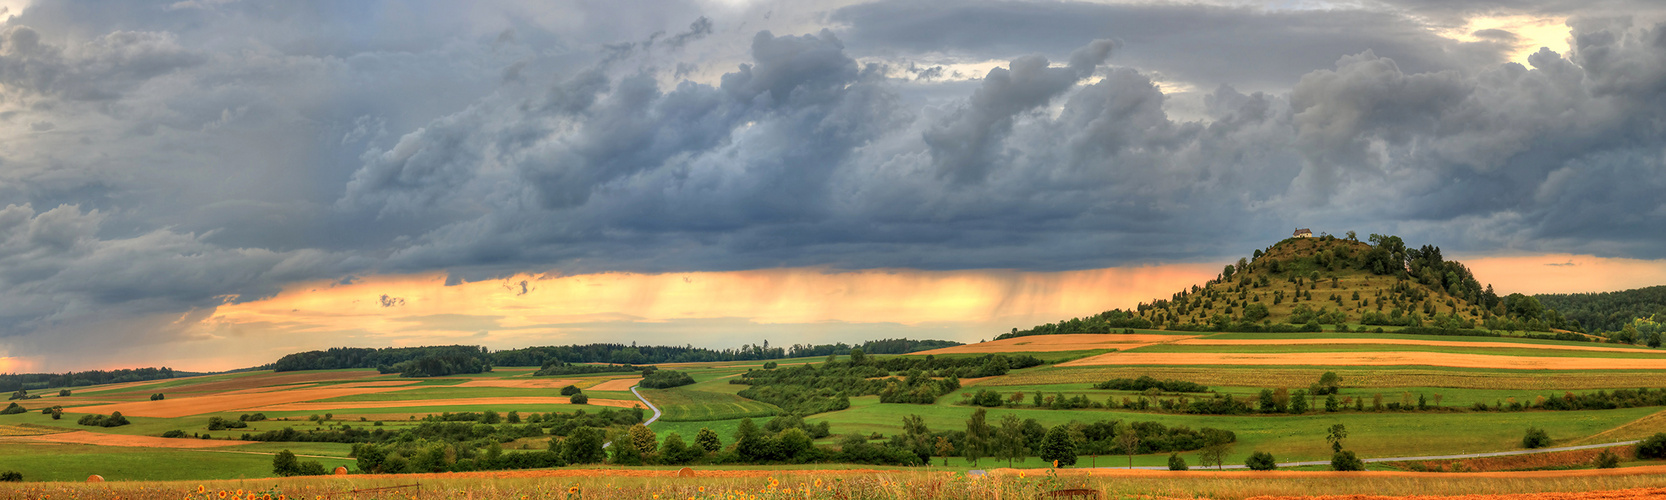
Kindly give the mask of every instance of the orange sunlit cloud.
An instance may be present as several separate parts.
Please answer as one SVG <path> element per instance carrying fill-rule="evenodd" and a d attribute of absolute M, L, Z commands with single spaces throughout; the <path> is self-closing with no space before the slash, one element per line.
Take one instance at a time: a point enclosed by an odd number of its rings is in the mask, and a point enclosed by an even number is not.
<path fill-rule="evenodd" d="M 762 325 L 830 322 L 919 324 L 940 323 L 987 323 L 1009 318 L 1052 317 L 1091 314 L 1113 307 L 1130 307 L 1213 277 L 1214 265 L 1187 264 L 1059 272 L 870 270 L 841 272 L 810 268 L 659 274 L 609 273 L 557 277 L 520 275 L 504 279 L 446 286 L 443 273 L 371 277 L 345 286 L 326 282 L 295 284 L 270 299 L 221 306 L 207 322 L 223 327 L 255 325 L 297 333 L 357 330 L 387 333 L 433 332 L 541 328 L 551 332 L 564 323 L 618 320 L 644 322 L 708 318 L 742 318 Z"/>
<path fill-rule="evenodd" d="M 1491 283 L 1500 295 L 1511 293 L 1535 294 L 1548 293 L 1580 293 L 1617 291 L 1666 284 L 1666 260 L 1646 260 L 1596 257 L 1587 255 L 1550 254 L 1544 255 L 1459 258 L 1483 284 Z"/>
<path fill-rule="evenodd" d="M 732 347 L 769 340 L 777 344 L 849 342 L 891 337 L 933 338 L 973 342 L 1010 330 L 1149 302 L 1215 277 L 1221 263 L 1159 265 L 1060 272 L 869 270 L 843 272 L 817 268 L 655 274 L 607 273 L 568 276 L 527 275 L 447 286 L 444 273 L 374 276 L 345 285 L 331 282 L 296 283 L 271 298 L 221 306 L 210 313 L 158 320 L 169 325 L 184 323 L 193 341 L 170 349 L 163 360 L 191 370 L 220 370 L 265 364 L 291 352 L 342 346 L 375 347 L 450 344 L 484 345 L 496 349 L 541 345 L 606 342 Z M 1481 282 L 1493 284 L 1498 293 L 1557 293 L 1619 290 L 1666 283 L 1666 262 L 1556 254 L 1532 256 L 1462 256 Z"/>

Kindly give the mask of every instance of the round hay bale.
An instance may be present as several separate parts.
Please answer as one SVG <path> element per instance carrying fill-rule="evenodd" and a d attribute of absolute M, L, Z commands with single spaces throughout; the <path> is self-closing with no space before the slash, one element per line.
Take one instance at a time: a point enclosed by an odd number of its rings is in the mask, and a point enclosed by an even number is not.
<path fill-rule="evenodd" d="M 90 475 L 87 479 L 87 483 L 97 483 L 105 481 L 103 477 L 99 475 L 93 474 L 95 475 Z"/>
<path fill-rule="evenodd" d="M 333 471 L 333 475 L 347 475 L 348 471 L 346 467 L 342 466 L 337 466 Z"/>
<path fill-rule="evenodd" d="M 678 470 L 677 475 L 679 477 L 687 478 L 688 477 L 694 477 L 695 473 L 693 469 L 685 467 Z"/>

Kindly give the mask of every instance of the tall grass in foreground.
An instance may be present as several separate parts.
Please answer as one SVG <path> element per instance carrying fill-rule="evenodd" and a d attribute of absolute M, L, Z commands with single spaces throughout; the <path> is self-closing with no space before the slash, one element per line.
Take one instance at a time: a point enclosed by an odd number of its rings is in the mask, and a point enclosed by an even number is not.
<path fill-rule="evenodd" d="M 953 472 L 845 473 L 807 471 L 745 477 L 631 477 L 613 476 L 527 477 L 424 477 L 356 476 L 195 482 L 24 483 L 0 485 L 0 499 L 54 499 L 215 500 L 228 499 L 292 500 L 357 498 L 402 500 L 467 498 L 483 500 L 511 499 L 736 500 L 837 499 L 955 499 L 978 500 L 1031 499 L 1049 491 L 1080 488 L 1100 491 L 1108 498 L 1201 498 L 1238 499 L 1259 496 L 1356 495 L 1396 496 L 1580 492 L 1642 488 L 1666 488 L 1666 476 L 1655 474 L 1534 478 L 1454 474 L 1396 475 L 1304 473 L 1263 474 L 1247 473 L 1201 474 L 1156 477 L 1031 473 L 975 478 Z M 420 487 L 353 492 L 420 483 Z"/>

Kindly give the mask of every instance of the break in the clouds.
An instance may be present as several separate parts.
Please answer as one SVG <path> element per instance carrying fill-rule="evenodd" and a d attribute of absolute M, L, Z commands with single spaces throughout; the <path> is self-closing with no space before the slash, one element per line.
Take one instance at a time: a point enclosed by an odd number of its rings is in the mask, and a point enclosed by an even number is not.
<path fill-rule="evenodd" d="M 215 2 L 57 0 L 8 6 L 0 33 L 0 357 L 75 353 L 91 339 L 114 334 L 150 352 L 222 339 L 194 327 L 223 305 L 272 297 L 294 283 L 394 274 L 445 273 L 453 283 L 527 274 L 735 271 L 782 268 L 1060 271 L 1235 257 L 1304 226 L 1332 232 L 1392 233 L 1466 253 L 1564 253 L 1636 259 L 1666 258 L 1666 18 L 1651 2 L 1351 2 L 1339 4 L 995 1 L 759 2 Z M 363 299 L 390 311 L 413 305 L 385 290 Z"/>

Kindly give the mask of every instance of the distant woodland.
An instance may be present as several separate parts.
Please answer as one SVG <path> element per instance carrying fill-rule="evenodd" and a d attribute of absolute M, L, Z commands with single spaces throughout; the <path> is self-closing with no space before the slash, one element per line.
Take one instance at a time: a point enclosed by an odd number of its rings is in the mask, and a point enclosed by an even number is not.
<path fill-rule="evenodd" d="M 818 345 L 800 344 L 786 348 L 770 346 L 767 341 L 759 345 L 744 345 L 739 348 L 718 350 L 688 346 L 645 346 L 617 344 L 599 344 L 532 347 L 494 351 L 478 346 L 461 345 L 393 348 L 334 348 L 286 355 L 271 366 L 276 371 L 375 368 L 385 373 L 397 373 L 410 377 L 425 377 L 490 371 L 493 366 L 538 366 L 547 368 L 575 363 L 604 363 L 622 365 L 646 365 L 666 363 L 763 360 L 850 354 L 854 348 L 872 354 L 899 354 L 962 345 L 958 342 L 934 340 L 885 339 L 865 342 L 855 346 L 843 343 Z"/>
<path fill-rule="evenodd" d="M 37 390 L 51 388 L 76 387 L 100 384 L 133 382 L 172 378 L 177 375 L 171 368 L 153 368 L 127 369 L 105 371 L 100 370 L 55 374 L 45 373 L 23 374 L 0 374 L 0 392 L 14 392 L 20 390 Z"/>
<path fill-rule="evenodd" d="M 1543 294 L 1534 296 L 1545 306 L 1559 311 L 1568 318 L 1577 321 L 1593 331 L 1619 331 L 1638 318 L 1666 321 L 1666 285 L 1644 288 L 1612 292 L 1572 294 Z"/>

